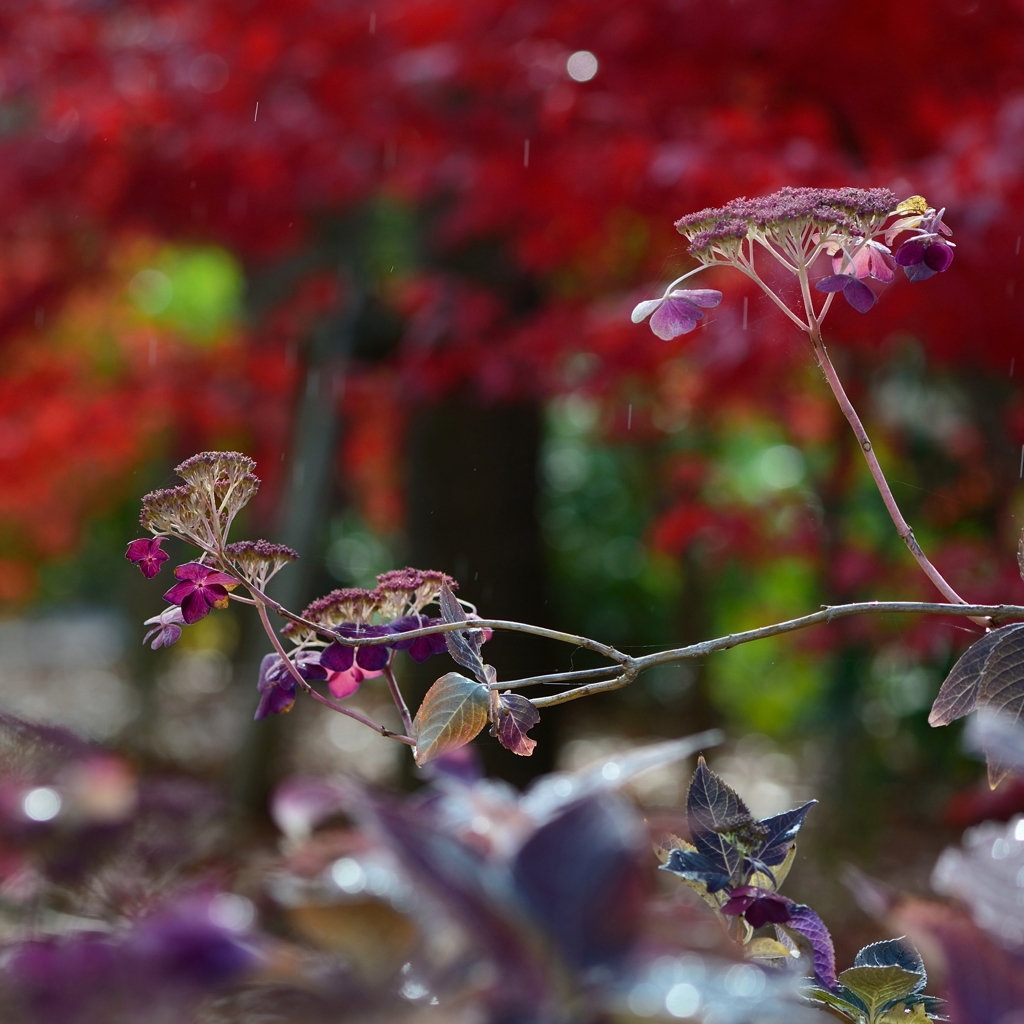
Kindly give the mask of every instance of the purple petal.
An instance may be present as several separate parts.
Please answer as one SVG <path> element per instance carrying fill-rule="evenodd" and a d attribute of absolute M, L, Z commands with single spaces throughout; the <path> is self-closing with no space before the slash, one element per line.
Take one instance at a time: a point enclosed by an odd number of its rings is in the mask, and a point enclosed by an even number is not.
<path fill-rule="evenodd" d="M 154 650 L 171 646 L 181 637 L 182 633 L 180 626 L 173 624 L 168 624 L 159 630 L 158 634 L 151 644 L 151 648 Z M 147 638 L 152 634 L 147 634 Z"/>
<path fill-rule="evenodd" d="M 650 327 L 654 334 L 663 340 L 670 340 L 695 328 L 698 320 L 703 319 L 703 313 L 696 305 L 684 299 L 670 299 L 664 301 L 651 318 Z"/>
<path fill-rule="evenodd" d="M 181 605 L 185 598 L 196 591 L 196 585 L 189 581 L 184 581 L 174 585 L 163 595 L 163 599 L 175 605 Z"/>
<path fill-rule="evenodd" d="M 190 562 L 176 567 L 174 571 L 175 577 L 180 580 L 188 580 L 203 584 L 213 584 L 238 585 L 238 580 L 229 575 L 197 562 Z"/>
<path fill-rule="evenodd" d="M 908 266 L 903 267 L 906 277 L 912 282 L 916 282 L 926 280 L 935 275 L 936 271 L 932 270 L 924 261 Z"/>
<path fill-rule="evenodd" d="M 836 985 L 835 956 L 832 940 L 827 928 L 818 915 L 809 906 L 797 905 L 791 909 L 788 927 L 804 935 L 810 942 L 814 952 L 814 969 L 819 980 L 830 989 L 834 989 Z"/>
<path fill-rule="evenodd" d="M 834 293 L 842 290 L 854 279 L 852 275 L 848 274 L 834 274 L 821 279 L 815 285 L 815 289 L 821 292 L 828 293 Z"/>
<path fill-rule="evenodd" d="M 929 246 L 924 255 L 924 263 L 931 269 L 936 272 L 943 272 L 949 267 L 953 259 L 954 254 L 952 248 L 939 242 L 936 242 Z"/>
<path fill-rule="evenodd" d="M 723 296 L 721 291 L 713 289 L 673 290 L 669 298 L 682 298 L 700 307 L 709 308 L 715 308 L 721 303 Z"/>
<path fill-rule="evenodd" d="M 792 918 L 789 903 L 785 898 L 774 896 L 768 896 L 754 901 L 745 914 L 747 922 L 754 928 L 758 928 L 769 922 L 779 924 L 788 922 Z"/>
<path fill-rule="evenodd" d="M 365 671 L 380 671 L 387 665 L 390 655 L 390 649 L 385 645 L 381 645 L 361 647 L 357 649 L 355 657 L 356 664 Z"/>
<path fill-rule="evenodd" d="M 430 658 L 434 653 L 441 653 L 433 651 L 431 643 L 431 637 L 427 636 L 421 636 L 412 641 L 408 648 L 408 652 L 410 656 L 415 662 L 420 663 L 424 662 Z"/>
<path fill-rule="evenodd" d="M 895 261 L 899 266 L 908 267 L 921 263 L 924 259 L 928 247 L 926 243 L 916 239 L 906 241 L 898 248 L 894 256 Z"/>
<path fill-rule="evenodd" d="M 344 672 L 351 668 L 354 660 L 354 649 L 334 641 L 321 653 L 320 664 L 331 672 Z"/>
<path fill-rule="evenodd" d="M 272 687 L 263 693 L 253 719 L 260 720 L 271 714 L 279 715 L 290 711 L 296 700 L 294 692 L 289 693 L 278 687 Z"/>
<path fill-rule="evenodd" d="M 869 287 L 861 281 L 851 278 L 843 290 L 844 296 L 849 304 L 858 312 L 867 313 L 878 300 Z"/>
<path fill-rule="evenodd" d="M 181 603 L 182 613 L 185 623 L 191 625 L 205 617 L 211 610 L 211 605 L 200 590 L 195 590 L 186 596 Z"/>

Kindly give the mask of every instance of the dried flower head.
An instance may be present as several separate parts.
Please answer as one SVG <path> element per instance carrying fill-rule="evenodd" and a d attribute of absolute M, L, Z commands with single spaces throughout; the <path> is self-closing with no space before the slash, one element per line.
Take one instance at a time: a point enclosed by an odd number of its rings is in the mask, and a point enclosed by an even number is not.
<path fill-rule="evenodd" d="M 375 593 L 361 588 L 345 588 L 333 590 L 326 595 L 311 602 L 303 611 L 301 617 L 329 629 L 333 629 L 347 623 L 359 625 L 369 624 L 380 609 L 379 601 Z M 297 643 L 312 638 L 312 630 L 290 621 L 281 631 Z"/>
<path fill-rule="evenodd" d="M 187 459 L 175 468 L 176 474 L 195 487 L 209 487 L 222 480 L 226 480 L 230 486 L 248 476 L 254 476 L 255 462 L 250 458 L 238 452 L 201 452 Z"/>
<path fill-rule="evenodd" d="M 189 485 L 180 485 L 176 487 L 156 490 L 145 495 L 142 499 L 142 508 L 139 524 L 155 533 L 164 534 L 176 534 L 191 537 L 203 525 L 204 518 L 197 502 L 194 490 Z"/>
<path fill-rule="evenodd" d="M 219 552 L 238 513 L 258 491 L 260 481 L 252 471 L 255 467 L 253 460 L 237 452 L 203 452 L 191 457 L 176 467 L 176 471 L 187 483 L 176 487 L 154 491 L 144 497 L 140 520 L 143 526 L 155 533 L 174 535 L 198 545 L 211 553 Z"/>
<path fill-rule="evenodd" d="M 424 607 L 438 600 L 442 585 L 446 583 L 452 591 L 458 588 L 457 582 L 445 573 L 435 570 L 421 570 L 408 567 L 380 574 L 377 578 L 378 585 L 374 592 L 380 602 L 382 618 L 388 620 L 419 613 Z"/>
<path fill-rule="evenodd" d="M 224 551 L 239 573 L 262 589 L 263 585 L 277 573 L 284 565 L 296 561 L 299 557 L 298 553 L 286 545 L 272 543 L 262 539 L 255 541 L 240 541 L 226 545 Z"/>
<path fill-rule="evenodd" d="M 890 190 L 882 188 L 868 189 L 849 188 L 829 189 L 786 187 L 771 195 L 750 199 L 740 197 L 718 208 L 708 208 L 683 217 L 674 226 L 690 240 L 690 252 L 704 263 L 720 257 L 730 260 L 745 239 L 788 246 L 794 236 L 815 231 L 819 233 L 871 237 L 896 207 L 896 197 Z"/>

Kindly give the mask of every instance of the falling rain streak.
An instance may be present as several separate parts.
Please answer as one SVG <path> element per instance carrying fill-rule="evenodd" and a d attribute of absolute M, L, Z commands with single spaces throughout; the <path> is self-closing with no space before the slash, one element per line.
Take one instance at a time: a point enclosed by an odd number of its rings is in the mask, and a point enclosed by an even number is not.
<path fill-rule="evenodd" d="M 530 148 L 530 141 L 528 138 L 524 140 L 523 163 L 524 168 L 529 168 Z"/>

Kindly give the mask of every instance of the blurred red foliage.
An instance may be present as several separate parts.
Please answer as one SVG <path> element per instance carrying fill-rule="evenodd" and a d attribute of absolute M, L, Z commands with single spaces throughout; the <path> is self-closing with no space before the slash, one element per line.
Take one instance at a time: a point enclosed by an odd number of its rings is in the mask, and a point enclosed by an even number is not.
<path fill-rule="evenodd" d="M 379 376 L 347 389 L 355 429 L 343 454 L 375 522 L 390 528 L 400 518 L 394 471 L 401 403 L 465 384 L 495 398 L 574 387 L 566 359 L 578 351 L 598 356 L 583 386 L 606 392 L 633 375 L 667 387 L 659 369 L 686 344 L 700 373 L 686 385 L 689 408 L 709 410 L 730 397 L 779 415 L 798 437 L 829 434 L 832 415 L 786 393 L 806 353 L 759 298 L 749 298 L 757 342 L 740 327 L 738 282 L 707 332 L 669 346 L 628 322 L 628 308 L 685 259 L 671 220 L 690 210 L 786 185 L 884 185 L 947 206 L 958 246 L 955 266 L 938 287 L 893 286 L 867 320 L 838 308 L 829 326 L 847 344 L 868 348 L 903 330 L 923 338 L 934 360 L 1006 367 L 1019 346 L 1019 259 L 1024 203 L 1024 5 L 1018 0 L 909 0 L 905 3 L 780 0 L 639 0 L 627 6 L 607 0 L 448 0 L 290 0 L 44 4 L 15 0 L 0 10 L 0 333 L 6 362 L 0 390 L 0 519 L 19 559 L 69 549 L 81 521 L 168 430 L 186 447 L 241 434 L 250 450 L 280 451 L 294 383 L 287 354 L 311 302 L 300 282 L 266 319 L 226 344 L 201 353 L 168 339 L 155 374 L 136 344 L 122 336 L 116 369 L 83 364 L 84 356 L 39 339 L 38 321 L 55 319 L 83 287 L 111 287 L 104 268 L 124 232 L 223 245 L 255 272 L 309 248 L 324 217 L 382 196 L 420 211 L 430 221 L 424 265 L 391 288 L 408 325 L 391 380 Z M 684 501 L 654 528 L 655 543 L 676 552 L 701 529 L 703 512 Z M 481 244 L 499 248 L 505 262 L 491 275 L 452 270 Z M 593 80 L 577 82 L 566 74 L 566 57 L 583 48 L 598 58 Z M 370 464 L 388 465 L 391 478 L 370 480 Z"/>

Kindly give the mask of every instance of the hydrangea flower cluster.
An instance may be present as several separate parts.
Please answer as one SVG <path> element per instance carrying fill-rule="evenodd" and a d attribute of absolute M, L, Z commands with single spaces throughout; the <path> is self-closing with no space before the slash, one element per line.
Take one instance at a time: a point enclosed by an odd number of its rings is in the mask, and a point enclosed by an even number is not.
<path fill-rule="evenodd" d="M 260 695 L 256 719 L 289 711 L 300 687 L 327 704 L 332 703 L 314 690 L 312 683 L 325 681 L 331 694 L 340 700 L 354 693 L 363 680 L 387 673 L 395 651 L 406 650 L 417 663 L 448 649 L 445 632 L 356 647 L 342 642 L 346 639 L 384 637 L 444 623 L 444 617 L 425 615 L 424 608 L 438 602 L 443 587 L 452 592 L 458 584 L 444 573 L 407 568 L 381 574 L 373 590 L 351 588 L 334 591 L 310 604 L 300 617 L 289 613 L 265 594 L 266 585 L 283 567 L 299 558 L 292 548 L 264 540 L 228 541 L 234 518 L 259 489 L 253 460 L 237 452 L 204 452 L 190 458 L 175 469 L 184 483 L 149 493 L 142 500 L 141 524 L 154 536 L 131 541 L 125 555 L 148 578 L 155 578 L 170 555 L 161 547 L 168 537 L 200 548 L 201 556 L 174 568 L 175 584 L 163 595 L 169 607 L 144 622 L 150 628 L 144 639 L 155 649 L 171 646 L 180 639 L 184 627 L 198 622 L 215 609 L 225 608 L 239 586 L 249 593 L 244 602 L 256 605 L 276 651 L 264 657 L 256 686 Z M 281 632 L 295 645 L 290 653 L 283 648 L 267 617 L 268 609 L 290 619 Z M 388 679 L 403 716 L 409 717 L 392 676 Z M 376 729 L 380 728 L 357 712 L 332 705 Z"/>
<path fill-rule="evenodd" d="M 877 286 L 892 283 L 898 264 L 913 283 L 948 269 L 954 253 L 949 229 L 942 221 L 943 210 L 936 211 L 919 195 L 898 203 L 895 195 L 885 188 L 857 189 L 784 188 L 773 194 L 753 199 L 739 198 L 717 208 L 708 208 L 683 217 L 674 225 L 689 241 L 689 250 L 701 266 L 670 283 L 661 298 L 641 302 L 633 309 L 632 320 L 637 323 L 650 317 L 651 330 L 666 341 L 693 330 L 703 317 L 701 308 L 714 308 L 721 302 L 721 292 L 711 289 L 687 290 L 676 287 L 685 279 L 711 266 L 730 265 L 754 281 L 805 330 L 819 326 L 835 294 L 840 293 L 857 312 L 866 313 L 878 302 Z M 766 255 L 800 279 L 804 310 L 794 312 L 763 279 L 756 258 Z M 815 275 L 814 290 L 827 296 L 817 310 L 807 287 Z M 816 266 L 823 255 L 831 258 L 831 273 L 822 276 Z M 896 237 L 909 231 L 914 234 L 893 253 L 891 247 Z M 893 215 L 897 220 L 885 226 Z"/>
<path fill-rule="evenodd" d="M 314 665 L 321 669 L 332 694 L 339 699 L 352 695 L 364 679 L 380 676 L 391 660 L 393 651 L 406 650 L 414 661 L 422 662 L 447 650 L 445 635 L 441 633 L 355 648 L 323 637 L 383 637 L 443 623 L 443 618 L 422 614 L 424 608 L 437 602 L 443 584 L 454 590 L 458 585 L 452 578 L 438 571 L 406 568 L 381 574 L 374 589 L 347 588 L 335 590 L 311 603 L 302 613 L 301 620 L 322 627 L 319 632 L 307 625 L 290 621 L 281 631 L 296 644 L 296 662 L 307 669 Z M 279 674 L 274 678 L 293 694 L 296 682 L 292 676 L 282 680 Z M 257 719 L 273 711 L 269 701 L 257 710 Z M 283 661 L 277 657 L 278 664 L 284 669 Z"/>

